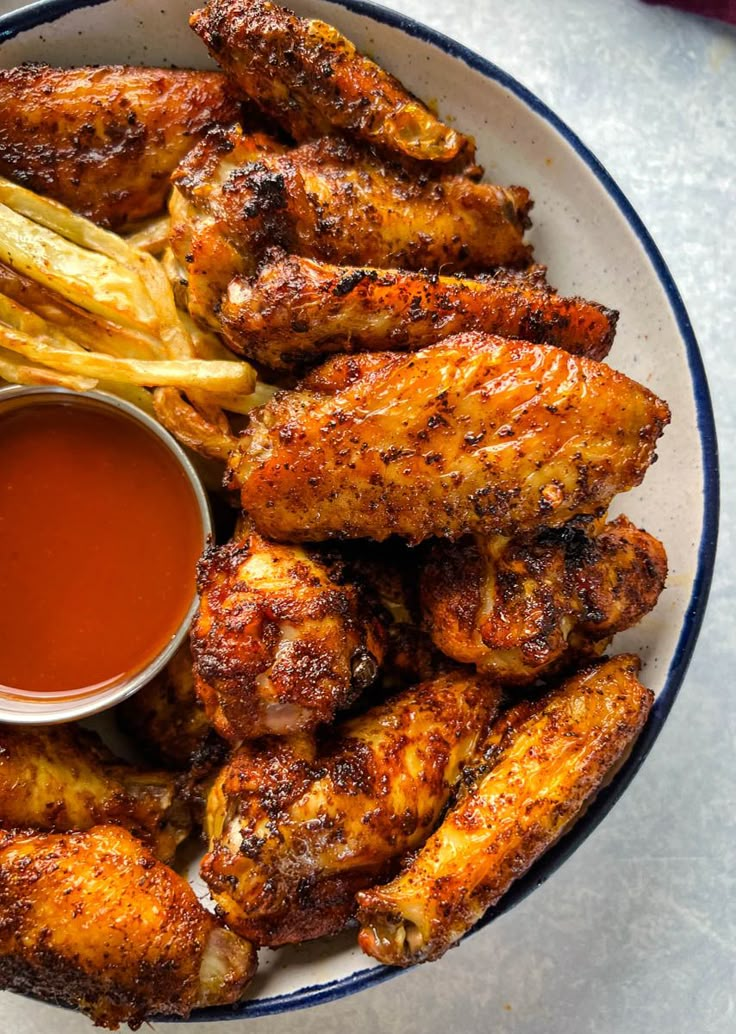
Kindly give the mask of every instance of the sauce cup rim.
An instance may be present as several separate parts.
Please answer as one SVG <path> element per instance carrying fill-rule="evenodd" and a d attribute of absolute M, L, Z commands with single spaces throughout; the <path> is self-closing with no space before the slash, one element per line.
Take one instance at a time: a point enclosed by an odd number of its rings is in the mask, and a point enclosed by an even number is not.
<path fill-rule="evenodd" d="M 108 709 L 133 695 L 159 673 L 180 647 L 189 631 L 199 603 L 195 592 L 190 606 L 177 632 L 161 651 L 141 670 L 115 684 L 76 698 L 45 699 L 11 698 L 0 694 L 0 722 L 19 724 L 52 724 L 84 718 Z M 213 527 L 209 502 L 198 473 L 184 450 L 169 432 L 149 414 L 133 404 L 110 393 L 98 390 L 79 392 L 62 387 L 41 385 L 8 385 L 0 387 L 0 421 L 7 402 L 18 399 L 51 398 L 73 405 L 94 406 L 119 412 L 148 429 L 166 447 L 184 473 L 196 499 L 202 530 L 202 550 L 212 541 Z"/>

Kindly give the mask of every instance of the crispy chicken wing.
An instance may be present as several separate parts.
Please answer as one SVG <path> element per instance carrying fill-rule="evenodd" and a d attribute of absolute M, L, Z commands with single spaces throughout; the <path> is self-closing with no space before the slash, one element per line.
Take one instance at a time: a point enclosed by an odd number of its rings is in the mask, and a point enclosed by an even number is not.
<path fill-rule="evenodd" d="M 36 726 L 0 725 L 0 826 L 7 828 L 33 828 L 59 832 L 87 829 L 97 824 L 112 823 L 126 827 L 145 840 L 162 860 L 171 861 L 178 845 L 191 833 L 192 821 L 189 807 L 176 777 L 166 772 L 140 770 L 113 757 L 95 734 L 73 725 Z"/>
<path fill-rule="evenodd" d="M 222 297 L 231 279 L 238 274 L 251 274 L 255 272 L 257 255 L 268 243 L 271 228 L 268 223 L 261 228 L 266 237 L 265 244 L 256 239 L 255 229 L 251 227 L 252 254 L 246 241 L 243 247 L 239 234 L 233 233 L 228 218 L 219 218 L 217 204 L 209 202 L 212 195 L 216 196 L 230 175 L 241 165 L 257 163 L 264 156 L 284 153 L 285 147 L 272 137 L 260 132 L 245 134 L 239 125 L 226 130 L 213 130 L 184 167 L 188 172 L 179 171 L 177 176 L 186 186 L 187 197 L 177 188 L 173 189 L 168 203 L 171 218 L 170 243 L 173 256 L 177 263 L 175 290 L 179 294 L 183 290 L 183 301 L 193 316 L 217 330 L 219 326 L 218 315 Z"/>
<path fill-rule="evenodd" d="M 163 671 L 143 688 L 116 708 L 115 713 L 119 724 L 153 760 L 170 768 L 191 770 L 198 774 L 207 770 L 222 759 L 225 746 L 212 727 L 197 696 L 194 683 L 193 660 L 189 643 L 185 642 Z"/>
<path fill-rule="evenodd" d="M 467 333 L 412 354 L 372 353 L 331 358 L 307 377 L 299 390 L 280 393 L 255 413 L 231 458 L 231 482 L 241 488 L 243 501 L 261 534 L 284 541 L 317 540 L 333 537 L 370 537 L 381 541 L 394 532 L 416 543 L 432 535 L 457 538 L 464 534 L 523 534 L 543 524 L 558 526 L 577 514 L 604 511 L 615 494 L 639 484 L 654 457 L 655 443 L 669 419 L 668 407 L 647 389 L 607 366 L 550 347 Z"/>
<path fill-rule="evenodd" d="M 603 653 L 614 634 L 637 623 L 656 603 L 667 576 L 667 560 L 663 546 L 656 538 L 637 528 L 625 517 L 620 517 L 600 530 L 588 528 L 575 521 L 519 539 L 496 538 L 433 543 L 421 571 L 421 601 L 426 624 L 437 647 L 458 661 L 471 664 L 502 681 L 523 684 L 573 658 Z"/>
<path fill-rule="evenodd" d="M 417 350 L 462 331 L 475 330 L 556 346 L 600 361 L 606 357 L 613 340 L 618 313 L 578 298 L 562 298 L 551 290 L 519 280 L 463 279 L 396 270 L 335 266 L 302 257 L 277 254 L 259 270 L 257 277 L 236 276 L 222 298 L 221 327 L 228 344 L 235 351 L 274 369 L 292 369 L 311 364 L 328 353 L 374 350 Z"/>
<path fill-rule="evenodd" d="M 171 171 L 210 125 L 233 123 L 240 116 L 237 93 L 222 73 L 118 66 L 107 66 L 65 69 L 33 64 L 0 71 L 0 173 L 37 192 L 57 200 L 102 225 L 115 227 L 156 214 L 164 207 Z"/>
<path fill-rule="evenodd" d="M 187 882 L 159 861 L 128 832 L 116 826 L 98 826 L 89 831 L 69 834 L 0 833 L 0 986 L 82 1009 L 98 1025 L 113 1029 L 126 1022 L 136 1030 L 144 1019 L 162 1012 L 187 1017 L 193 1008 L 237 1001 L 257 967 L 253 946 L 221 926 L 200 904 Z"/>
<path fill-rule="evenodd" d="M 263 153 L 258 160 L 236 161 L 241 152 L 237 130 L 228 137 L 234 148 L 225 154 L 226 139 L 216 132 L 190 151 L 172 178 L 177 188 L 194 207 L 227 228 L 228 238 L 254 267 L 244 272 L 252 275 L 270 247 L 278 246 L 291 253 L 333 263 L 441 271 L 482 270 L 502 265 L 525 267 L 530 263 L 531 249 L 523 240 L 530 200 L 527 189 L 472 182 L 459 174 L 427 178 L 384 161 L 357 146 L 338 138 L 324 138 L 280 154 Z"/>
<path fill-rule="evenodd" d="M 462 769 L 496 711 L 499 694 L 492 682 L 463 672 L 415 686 L 382 705 L 326 731 L 317 739 L 269 740 L 240 747 L 216 783 L 208 802 L 208 829 L 212 844 L 201 870 L 229 926 L 259 943 L 274 945 L 337 932 L 354 911 L 354 891 L 390 874 L 400 856 L 420 845 L 435 826 Z"/>
<path fill-rule="evenodd" d="M 403 966 L 439 957 L 479 920 L 521 874 L 566 830 L 626 753 L 642 728 L 654 698 L 637 680 L 639 661 L 634 655 L 622 655 L 585 669 L 534 704 L 522 703 L 499 718 L 483 751 L 485 757 L 472 778 L 464 777 L 465 787 L 437 831 L 390 884 L 359 893 L 360 944 L 365 952 L 385 963 Z"/>
<path fill-rule="evenodd" d="M 206 552 L 198 568 L 200 608 L 191 633 L 197 692 L 218 734 L 233 744 L 270 733 L 282 735 L 310 729 L 333 718 L 336 711 L 349 705 L 375 679 L 383 655 L 385 634 L 381 619 L 364 589 L 346 580 L 343 565 L 298 548 L 270 543 L 254 532 L 238 540 Z"/>
<path fill-rule="evenodd" d="M 453 160 L 463 151 L 472 160 L 474 146 L 466 137 L 444 125 L 419 101 L 406 91 L 400 82 L 356 50 L 355 46 L 332 26 L 318 20 L 299 17 L 287 9 L 265 0 L 213 0 L 204 8 L 194 12 L 189 23 L 206 44 L 210 52 L 250 98 L 256 101 L 266 114 L 276 119 L 297 141 L 327 135 L 336 129 L 351 132 L 391 153 L 412 159 L 444 163 Z"/>

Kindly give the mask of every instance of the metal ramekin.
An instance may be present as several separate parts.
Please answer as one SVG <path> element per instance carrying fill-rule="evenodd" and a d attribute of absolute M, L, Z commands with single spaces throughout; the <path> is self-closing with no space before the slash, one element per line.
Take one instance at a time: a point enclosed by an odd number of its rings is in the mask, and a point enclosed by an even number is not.
<path fill-rule="evenodd" d="M 177 632 L 169 642 L 147 666 L 129 678 L 96 692 L 74 698 L 12 698 L 0 693 L 0 721 L 19 724 L 43 724 L 65 722 L 88 716 L 109 708 L 130 696 L 151 680 L 168 662 L 182 643 L 188 632 L 197 607 L 196 594 Z M 202 529 L 203 550 L 212 538 L 212 520 L 208 500 L 196 470 L 183 450 L 169 433 L 156 420 L 134 405 L 107 393 L 95 391 L 82 393 L 62 388 L 38 386 L 10 386 L 0 388 L 0 421 L 5 412 L 27 403 L 58 400 L 70 405 L 117 410 L 145 427 L 158 438 L 175 458 L 188 479 L 198 505 Z"/>

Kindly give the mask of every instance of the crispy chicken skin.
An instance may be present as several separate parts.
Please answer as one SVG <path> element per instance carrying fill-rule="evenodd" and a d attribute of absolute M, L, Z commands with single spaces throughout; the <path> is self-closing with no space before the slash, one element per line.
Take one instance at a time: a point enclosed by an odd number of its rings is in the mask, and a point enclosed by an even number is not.
<path fill-rule="evenodd" d="M 199 772 L 222 759 L 224 745 L 213 729 L 197 696 L 194 683 L 193 660 L 189 643 L 185 642 L 162 672 L 142 689 L 115 708 L 116 719 L 122 728 L 151 759 L 169 768 Z"/>
<path fill-rule="evenodd" d="M 258 229 L 251 223 L 250 241 L 243 248 L 239 233 L 233 233 L 228 217 L 222 218 L 216 199 L 223 185 L 239 166 L 256 163 L 267 155 L 283 154 L 286 148 L 273 137 L 261 132 L 247 133 L 237 126 L 212 130 L 179 167 L 174 177 L 183 189 L 173 188 L 169 201 L 169 213 L 171 217 L 170 246 L 178 267 L 176 289 L 184 288 L 184 301 L 192 316 L 218 330 L 221 299 L 231 279 L 238 274 L 254 274 L 257 254 L 265 248 L 275 229 L 266 218 Z M 260 240 L 259 233 L 263 235 L 265 243 Z"/>
<path fill-rule="evenodd" d="M 0 724 L 0 827 L 32 828 L 58 832 L 87 829 L 97 824 L 112 823 L 126 827 L 147 842 L 158 857 L 165 861 L 172 860 L 177 847 L 191 833 L 192 821 L 189 807 L 177 779 L 171 773 L 138 769 L 113 757 L 95 734 L 73 725 L 29 726 Z"/>
<path fill-rule="evenodd" d="M 248 96 L 299 141 L 327 135 L 336 130 L 350 132 L 388 152 L 415 160 L 445 163 L 456 158 L 462 150 L 472 159 L 472 142 L 440 122 L 422 103 L 406 91 L 397 79 L 356 51 L 356 47 L 332 26 L 318 20 L 299 17 L 287 9 L 265 0 L 212 0 L 207 6 L 191 15 L 190 24 L 205 43 L 214 59 L 228 72 Z"/>
<path fill-rule="evenodd" d="M 634 625 L 654 607 L 666 581 L 667 561 L 663 545 L 622 516 L 598 530 L 574 521 L 557 529 L 545 529 L 521 539 L 464 539 L 456 543 L 437 541 L 431 545 L 420 575 L 421 599 L 425 623 L 436 645 L 446 654 L 508 683 L 524 684 L 572 659 L 603 653 L 614 634 Z"/>
<path fill-rule="evenodd" d="M 253 531 L 237 541 L 206 551 L 198 569 L 199 610 L 191 634 L 196 690 L 216 731 L 232 744 L 271 733 L 281 735 L 312 729 L 320 723 L 330 721 L 338 710 L 351 704 L 375 679 L 384 651 L 385 632 L 380 618 L 366 592 L 346 579 L 343 566 L 297 547 L 273 544 Z"/>
<path fill-rule="evenodd" d="M 574 516 L 605 510 L 614 495 L 638 485 L 653 459 L 656 442 L 669 418 L 669 408 L 647 389 L 607 366 L 549 347 L 470 333 L 456 336 L 415 353 L 367 353 L 332 358 L 305 378 L 299 390 L 279 394 L 256 412 L 230 458 L 231 483 L 241 489 L 243 501 L 260 533 L 281 541 L 319 540 L 334 537 L 368 537 L 381 540 L 395 533 L 417 543 L 430 536 L 457 538 L 467 533 L 519 535 L 545 524 L 558 527 Z"/>
<path fill-rule="evenodd" d="M 556 346 L 600 361 L 606 357 L 613 340 L 618 313 L 578 298 L 563 298 L 550 290 L 525 283 L 484 278 L 473 280 L 396 270 L 335 266 L 302 257 L 277 255 L 263 265 L 256 278 L 236 276 L 229 285 L 221 304 L 221 327 L 227 343 L 235 351 L 278 371 L 313 364 L 322 355 L 338 352 L 420 349 L 459 332 L 474 330 Z"/>
<path fill-rule="evenodd" d="M 164 208 L 170 175 L 188 150 L 211 125 L 232 123 L 239 117 L 239 103 L 236 91 L 222 73 L 120 66 L 85 67 L 65 69 L 35 64 L 0 71 L 0 173 L 39 193 L 55 199 L 100 224 L 114 228 L 155 214 Z"/>
<path fill-rule="evenodd" d="M 474 776 L 465 775 L 460 795 L 436 832 L 390 884 L 358 893 L 361 948 L 383 963 L 402 966 L 438 958 L 467 932 L 574 820 L 639 734 L 651 707 L 654 695 L 638 682 L 639 661 L 634 655 L 622 655 L 586 668 L 534 704 L 523 702 L 500 717 L 495 725 Z"/>
<path fill-rule="evenodd" d="M 355 891 L 391 874 L 401 856 L 420 845 L 436 825 L 464 763 L 481 740 L 497 708 L 499 692 L 490 681 L 465 672 L 418 685 L 363 714 L 326 731 L 317 738 L 273 739 L 240 747 L 215 784 L 208 802 L 208 830 L 212 843 L 201 870 L 229 927 L 259 943 L 275 945 L 337 932 L 355 910 Z"/>
<path fill-rule="evenodd" d="M 232 1003 L 240 998 L 257 965 L 254 947 L 223 927 L 202 906 L 186 881 L 160 862 L 128 832 L 115 826 L 98 826 L 88 831 L 68 834 L 0 833 L 0 986 L 79 1008 L 99 1026 L 115 1029 L 124 1022 L 136 1030 L 146 1018 L 163 1012 L 186 1017 L 194 1007 Z"/>
<path fill-rule="evenodd" d="M 270 247 L 278 246 L 290 253 L 339 264 L 453 272 L 465 270 L 486 270 L 501 265 L 523 268 L 531 261 L 531 248 L 522 240 L 531 198 L 525 188 L 476 183 L 459 174 L 428 178 L 382 160 L 356 145 L 340 138 L 323 138 L 280 154 L 263 153 L 258 160 L 236 161 L 240 153 L 237 131 L 231 138 L 235 150 L 227 154 L 222 134 L 215 133 L 191 150 L 172 178 L 177 188 L 190 203 L 227 228 L 228 238 L 252 263 L 252 275 Z"/>

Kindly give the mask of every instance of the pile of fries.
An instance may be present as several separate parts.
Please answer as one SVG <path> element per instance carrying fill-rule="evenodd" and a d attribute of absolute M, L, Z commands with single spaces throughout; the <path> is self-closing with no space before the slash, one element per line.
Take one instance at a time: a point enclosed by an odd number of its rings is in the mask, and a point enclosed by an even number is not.
<path fill-rule="evenodd" d="M 230 414 L 244 414 L 267 399 L 270 392 L 264 385 L 257 388 L 255 368 L 233 357 L 214 335 L 202 330 L 176 305 L 171 285 L 156 255 L 164 248 L 168 235 L 168 219 L 162 217 L 125 239 L 98 226 L 61 205 L 0 177 L 0 379 L 17 384 L 57 386 L 79 391 L 104 390 L 127 399 L 153 414 L 184 444 L 213 459 L 224 461 L 234 442 Z"/>

